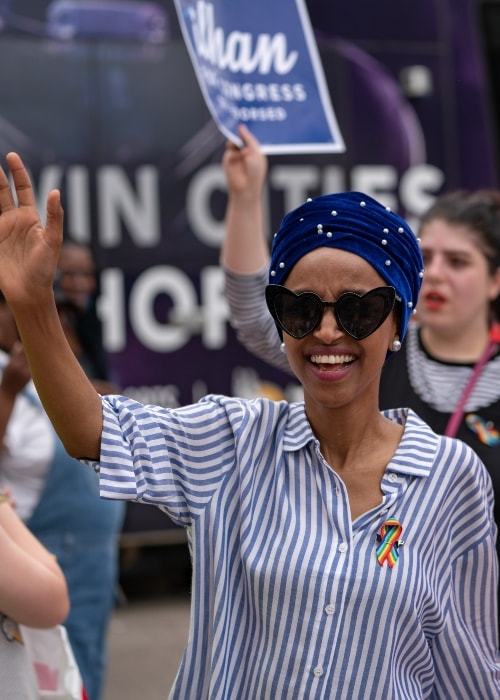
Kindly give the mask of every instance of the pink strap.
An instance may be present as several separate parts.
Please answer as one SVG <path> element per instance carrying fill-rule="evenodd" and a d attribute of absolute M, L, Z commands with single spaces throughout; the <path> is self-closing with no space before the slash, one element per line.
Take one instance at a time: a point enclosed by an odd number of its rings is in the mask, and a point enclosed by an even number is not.
<path fill-rule="evenodd" d="M 475 384 L 484 367 L 488 361 L 496 351 L 499 345 L 491 339 L 486 349 L 475 365 L 472 373 L 467 384 L 464 389 L 456 408 L 449 420 L 443 435 L 451 437 L 455 437 L 462 419 L 466 403 Z"/>

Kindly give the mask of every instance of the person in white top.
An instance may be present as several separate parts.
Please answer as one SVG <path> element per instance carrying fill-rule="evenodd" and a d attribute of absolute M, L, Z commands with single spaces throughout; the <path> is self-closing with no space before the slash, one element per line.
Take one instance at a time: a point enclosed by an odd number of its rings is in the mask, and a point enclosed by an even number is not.
<path fill-rule="evenodd" d="M 16 514 L 6 493 L 2 492 L 0 496 L 0 692 L 1 698 L 35 700 L 39 698 L 33 666 L 24 645 L 19 625 L 38 628 L 50 628 L 62 622 L 67 616 L 69 609 L 69 599 L 64 576 L 54 557 L 31 533 Z"/>

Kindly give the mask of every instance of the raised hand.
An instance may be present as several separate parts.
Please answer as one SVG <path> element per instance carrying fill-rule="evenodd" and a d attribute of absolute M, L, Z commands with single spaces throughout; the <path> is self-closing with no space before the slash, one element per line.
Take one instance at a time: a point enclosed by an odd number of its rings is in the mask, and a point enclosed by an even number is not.
<path fill-rule="evenodd" d="M 245 126 L 241 125 L 238 130 L 239 135 L 244 145 L 240 148 L 230 141 L 227 142 L 222 162 L 225 172 L 230 195 L 260 197 L 267 174 L 267 157 L 261 150 L 259 142 Z"/>
<path fill-rule="evenodd" d="M 32 303 L 39 297 L 52 293 L 53 278 L 55 274 L 63 232 L 63 212 L 58 191 L 54 190 L 49 193 L 47 200 L 46 225 L 42 225 L 36 206 L 34 194 L 29 176 L 19 154 L 10 153 L 5 157 L 11 174 L 15 192 L 12 189 L 4 168 L 0 168 L 0 288 L 9 303 L 17 304 Z"/>
<path fill-rule="evenodd" d="M 12 191 L 5 171 L 0 168 L 0 288 L 13 314 L 37 392 L 47 414 L 69 454 L 75 457 L 89 457 L 96 460 L 99 456 L 102 427 L 102 410 L 101 399 L 89 381 L 68 342 L 61 324 L 54 296 L 53 284 L 63 237 L 63 213 L 58 190 L 50 192 L 47 199 L 47 214 L 45 228 L 41 222 L 29 176 L 19 155 L 10 152 L 6 158 L 14 186 Z"/>
<path fill-rule="evenodd" d="M 269 256 L 263 217 L 264 186 L 267 174 L 267 157 L 261 150 L 259 142 L 243 124 L 238 131 L 244 145 L 240 148 L 228 141 L 222 161 L 228 186 L 228 200 L 225 219 L 225 235 L 221 249 L 221 263 L 226 270 L 244 274 L 252 274 L 263 269 L 268 263 Z"/>

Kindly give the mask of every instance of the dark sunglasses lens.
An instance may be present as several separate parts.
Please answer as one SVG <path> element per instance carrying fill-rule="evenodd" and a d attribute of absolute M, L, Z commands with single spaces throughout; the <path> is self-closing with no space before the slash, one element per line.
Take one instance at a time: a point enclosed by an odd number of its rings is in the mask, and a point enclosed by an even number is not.
<path fill-rule="evenodd" d="M 277 295 L 274 306 L 278 320 L 283 329 L 290 335 L 296 338 L 302 338 L 313 330 L 321 319 L 323 310 L 321 302 L 315 295 L 307 294 L 296 295 L 290 292 Z"/>
<path fill-rule="evenodd" d="M 344 294 L 338 301 L 336 307 L 336 313 L 338 321 L 346 333 L 359 340 L 371 335 L 385 320 L 389 314 L 394 304 L 394 292 L 392 288 L 383 288 L 379 290 L 373 290 L 362 296 L 349 293 Z"/>

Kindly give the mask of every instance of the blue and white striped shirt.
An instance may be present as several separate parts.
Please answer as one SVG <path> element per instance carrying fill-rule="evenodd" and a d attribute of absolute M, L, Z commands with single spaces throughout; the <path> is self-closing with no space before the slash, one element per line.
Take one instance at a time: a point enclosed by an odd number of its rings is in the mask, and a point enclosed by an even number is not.
<path fill-rule="evenodd" d="M 324 460 L 301 403 L 273 402 L 264 398 L 251 401 L 212 395 L 196 404 L 173 410 L 143 405 L 121 396 L 103 397 L 104 424 L 99 465 L 102 496 L 137 500 L 161 506 L 174 521 L 188 528 L 193 564 L 192 611 L 188 643 L 170 698 L 174 700 L 333 700 L 499 699 L 500 695 L 500 665 L 496 645 L 496 588 L 498 576 L 490 478 L 475 454 L 462 442 L 438 436 L 410 410 L 388 411 L 386 416 L 405 424 L 404 435 L 382 479 L 383 503 L 352 521 L 345 484 Z M 387 518 L 396 518 L 403 526 L 399 559 L 393 568 L 377 563 L 377 534 Z"/>

